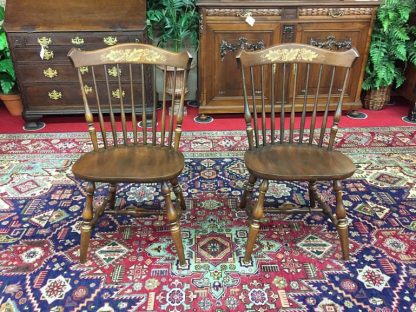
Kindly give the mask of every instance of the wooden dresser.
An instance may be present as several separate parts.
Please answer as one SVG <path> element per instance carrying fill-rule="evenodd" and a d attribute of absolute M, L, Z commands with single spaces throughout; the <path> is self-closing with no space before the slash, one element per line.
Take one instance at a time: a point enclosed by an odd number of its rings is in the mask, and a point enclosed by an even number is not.
<path fill-rule="evenodd" d="M 198 99 L 200 103 L 199 112 L 203 118 L 205 114 L 243 112 L 241 80 L 235 57 L 239 49 L 257 50 L 279 43 L 305 43 L 333 50 L 342 50 L 354 47 L 359 51 L 360 56 L 353 66 L 345 100 L 344 109 L 355 109 L 361 107 L 360 94 L 371 34 L 372 24 L 379 1 L 375 0 L 362 1 L 358 0 L 320 1 L 310 1 L 288 0 L 284 1 L 268 0 L 253 1 L 243 0 L 199 0 L 197 4 L 200 12 L 200 45 L 198 83 Z M 299 108 L 303 102 L 304 97 L 302 90 L 298 90 Z M 246 22 L 248 15 L 255 19 L 253 27 Z M 336 83 L 340 89 L 341 82 L 339 78 Z M 322 99 L 322 109 L 325 99 Z"/>
<path fill-rule="evenodd" d="M 78 114 L 83 113 L 83 104 L 77 76 L 67 56 L 68 51 L 74 46 L 84 50 L 90 50 L 120 43 L 145 41 L 146 0 L 126 0 L 121 2 L 110 0 L 94 1 L 32 0 L 19 0 L 17 1 L 7 1 L 6 8 L 5 27 L 17 76 L 18 84 L 24 106 L 23 116 L 26 122 L 26 128 L 36 128 L 43 115 L 52 114 Z M 151 94 L 148 94 L 148 103 L 151 103 Z M 145 74 L 151 75 L 150 71 Z"/>

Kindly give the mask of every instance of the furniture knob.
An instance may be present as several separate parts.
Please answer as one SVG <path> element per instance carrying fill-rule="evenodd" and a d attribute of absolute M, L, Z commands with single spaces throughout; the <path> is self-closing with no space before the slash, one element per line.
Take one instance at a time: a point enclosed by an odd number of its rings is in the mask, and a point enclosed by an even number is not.
<path fill-rule="evenodd" d="M 120 96 L 125 97 L 125 92 L 123 89 L 120 93 L 120 89 L 117 89 L 112 91 L 112 96 L 117 99 L 119 99 L 122 97 Z"/>
<path fill-rule="evenodd" d="M 92 92 L 93 90 L 93 88 L 85 84 L 83 87 L 84 91 L 84 92 L 86 95 Z"/>
<path fill-rule="evenodd" d="M 55 90 L 48 92 L 48 95 L 50 99 L 54 100 L 58 100 L 62 98 L 62 92 Z"/>
<path fill-rule="evenodd" d="M 75 37 L 71 39 L 72 44 L 77 45 L 83 45 L 84 43 L 84 39 L 78 36 Z"/>
<path fill-rule="evenodd" d="M 115 37 L 109 36 L 104 38 L 103 37 L 103 41 L 106 45 L 111 46 L 116 44 L 117 42 L 117 38 Z"/>
<path fill-rule="evenodd" d="M 49 46 L 52 42 L 52 39 L 48 37 L 41 37 L 37 39 L 37 41 L 41 47 L 45 47 Z"/>
<path fill-rule="evenodd" d="M 86 73 L 88 73 L 88 71 L 89 71 L 87 66 L 83 66 L 79 68 L 79 72 L 80 71 L 82 75 Z"/>
<path fill-rule="evenodd" d="M 49 67 L 49 68 L 43 70 L 43 73 L 45 77 L 52 79 L 58 76 L 58 71 Z"/>

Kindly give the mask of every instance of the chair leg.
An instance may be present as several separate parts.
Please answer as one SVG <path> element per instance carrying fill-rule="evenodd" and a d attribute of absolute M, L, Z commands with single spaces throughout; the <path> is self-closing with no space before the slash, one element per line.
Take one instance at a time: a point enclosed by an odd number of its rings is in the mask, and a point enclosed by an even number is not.
<path fill-rule="evenodd" d="M 239 208 L 243 210 L 244 209 L 245 209 L 247 205 L 247 201 L 253 191 L 255 182 L 256 182 L 257 178 L 257 177 L 251 174 L 250 175 L 248 180 L 246 183 L 244 191 L 239 204 Z"/>
<path fill-rule="evenodd" d="M 170 193 L 170 189 L 166 182 L 163 182 L 162 187 L 162 192 L 165 199 L 167 218 L 169 223 L 171 234 L 177 253 L 179 260 L 180 265 L 185 265 L 186 263 L 182 241 L 181 231 L 180 226 L 179 217 L 177 211 L 173 205 L 171 200 Z"/>
<path fill-rule="evenodd" d="M 115 202 L 116 196 L 117 184 L 110 184 L 109 191 L 108 199 L 109 209 L 114 210 L 115 208 Z"/>
<path fill-rule="evenodd" d="M 186 210 L 186 207 L 182 189 L 178 182 L 178 179 L 176 178 L 171 181 L 170 181 L 172 185 L 173 191 L 176 197 L 179 202 L 180 207 L 182 210 Z"/>
<path fill-rule="evenodd" d="M 264 180 L 260 185 L 259 190 L 259 197 L 256 205 L 252 211 L 250 223 L 250 227 L 246 246 L 245 255 L 243 261 L 244 263 L 248 263 L 250 259 L 260 227 L 260 219 L 264 217 L 264 203 L 265 195 L 267 191 L 268 187 L 268 180 Z"/>
<path fill-rule="evenodd" d="M 332 183 L 336 194 L 336 209 L 337 225 L 337 229 L 340 240 L 341 247 L 343 260 L 349 260 L 349 248 L 348 229 L 348 225 L 345 207 L 344 207 L 342 199 L 342 185 L 341 181 L 337 180 Z"/>
<path fill-rule="evenodd" d="M 311 209 L 316 207 L 316 190 L 317 192 L 315 181 L 311 181 L 310 183 L 309 181 L 309 193 L 310 207 Z"/>
<path fill-rule="evenodd" d="M 93 198 L 95 189 L 95 185 L 93 182 L 89 182 L 86 190 L 87 194 L 85 207 L 83 211 L 82 217 L 83 219 L 81 229 L 80 253 L 80 262 L 84 263 L 86 262 L 89 244 L 91 234 L 92 226 L 91 222 L 93 218 Z"/>

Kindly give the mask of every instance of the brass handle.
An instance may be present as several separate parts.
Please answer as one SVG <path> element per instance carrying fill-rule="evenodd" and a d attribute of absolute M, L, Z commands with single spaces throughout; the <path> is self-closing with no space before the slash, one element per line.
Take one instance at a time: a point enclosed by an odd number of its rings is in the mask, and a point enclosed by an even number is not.
<path fill-rule="evenodd" d="M 84 93 L 87 94 L 91 93 L 93 90 L 93 88 L 85 84 L 83 88 L 84 88 Z"/>
<path fill-rule="evenodd" d="M 43 54 L 43 55 L 42 59 L 45 60 L 50 60 L 54 58 L 54 52 L 50 50 L 44 49 Z"/>
<path fill-rule="evenodd" d="M 79 68 L 79 72 L 80 71 L 82 75 L 86 73 L 88 73 L 89 69 L 88 70 L 88 66 L 83 66 Z"/>
<path fill-rule="evenodd" d="M 49 67 L 49 68 L 43 70 L 43 73 L 45 77 L 52 79 L 58 76 L 58 71 Z"/>
<path fill-rule="evenodd" d="M 58 100 L 62 98 L 62 92 L 61 92 L 54 90 L 50 92 L 48 92 L 48 94 L 49 98 L 53 100 Z"/>
<path fill-rule="evenodd" d="M 336 18 L 340 17 L 344 15 L 344 11 L 339 9 L 330 9 L 328 13 L 328 15 L 334 18 Z"/>
<path fill-rule="evenodd" d="M 84 39 L 79 37 L 80 36 L 77 36 L 71 39 L 72 44 L 76 45 L 80 45 L 84 44 Z"/>
<path fill-rule="evenodd" d="M 113 77 L 119 77 L 117 76 L 121 74 L 121 70 L 119 69 L 118 71 L 116 66 L 114 66 L 114 67 L 110 68 L 107 70 L 109 75 Z"/>
<path fill-rule="evenodd" d="M 111 46 L 116 44 L 117 42 L 117 38 L 115 37 L 109 36 L 104 38 L 103 37 L 103 42 L 107 45 Z"/>
<path fill-rule="evenodd" d="M 125 92 L 123 89 L 120 93 L 120 89 L 115 89 L 117 90 L 112 91 L 112 96 L 115 98 L 119 99 L 122 97 L 120 96 L 125 97 Z"/>
<path fill-rule="evenodd" d="M 41 37 L 37 39 L 37 43 L 38 42 L 40 46 L 45 47 L 49 46 L 52 42 L 52 39 L 48 37 Z"/>

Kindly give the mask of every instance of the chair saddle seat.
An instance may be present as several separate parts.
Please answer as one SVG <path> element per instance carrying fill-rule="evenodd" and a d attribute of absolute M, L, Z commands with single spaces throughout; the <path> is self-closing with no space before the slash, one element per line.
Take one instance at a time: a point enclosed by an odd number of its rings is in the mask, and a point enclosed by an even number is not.
<path fill-rule="evenodd" d="M 325 148 L 321 148 L 315 145 L 297 144 L 274 144 L 260 147 L 245 153 L 245 162 L 249 171 L 260 177 L 271 180 L 295 180 L 299 181 L 303 180 L 310 181 L 343 179 L 352 176 L 356 169 L 355 165 L 348 157 L 337 151 L 329 151 Z"/>
<path fill-rule="evenodd" d="M 83 180 L 112 183 L 122 182 L 139 183 L 145 183 L 167 181 L 177 177 L 181 172 L 184 166 L 184 158 L 182 154 L 172 148 L 148 145 L 130 145 L 126 146 L 121 146 L 89 152 L 80 157 L 73 166 L 72 170 L 75 176 Z"/>

